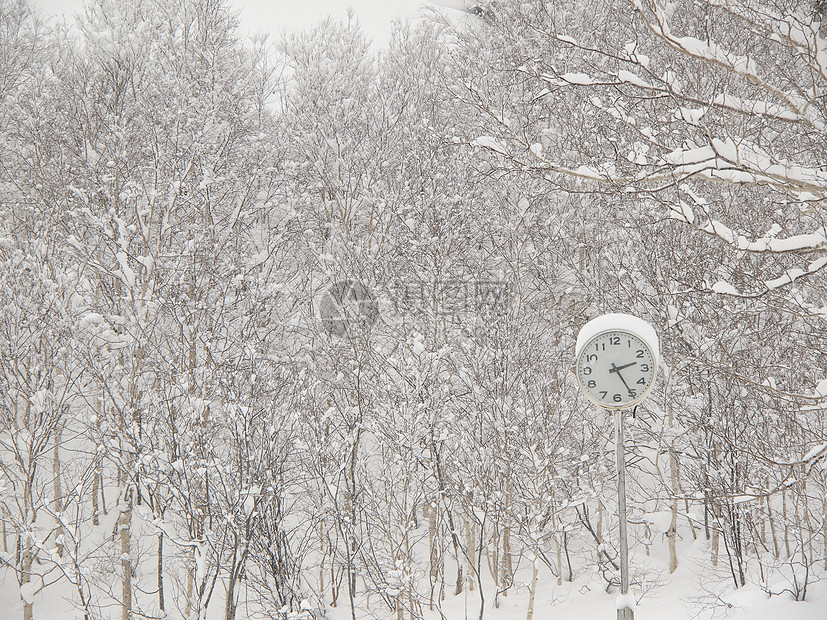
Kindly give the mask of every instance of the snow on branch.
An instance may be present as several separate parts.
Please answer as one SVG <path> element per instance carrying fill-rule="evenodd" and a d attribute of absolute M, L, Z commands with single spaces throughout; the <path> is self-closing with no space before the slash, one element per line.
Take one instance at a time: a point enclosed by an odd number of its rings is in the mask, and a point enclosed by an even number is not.
<path fill-rule="evenodd" d="M 603 171 L 593 166 L 583 165 L 573 168 L 555 163 L 545 158 L 542 153 L 542 149 L 539 144 L 523 145 L 531 155 L 540 162 L 544 170 L 561 174 L 565 176 L 586 181 L 599 182 L 612 182 L 615 176 L 611 170 Z M 517 160 L 502 143 L 492 136 L 480 136 L 470 142 L 470 146 L 487 150 L 512 160 Z"/>
<path fill-rule="evenodd" d="M 496 138 L 489 136 L 481 136 L 469 143 L 473 147 L 478 147 L 490 150 L 503 155 L 508 155 L 508 152 L 506 148 L 502 146 Z"/>
<path fill-rule="evenodd" d="M 824 457 L 827 453 L 827 442 L 815 447 L 808 452 L 800 461 L 804 464 L 808 464 Z"/>
<path fill-rule="evenodd" d="M 737 233 L 721 222 L 712 218 L 706 200 L 696 194 L 688 184 L 684 183 L 680 187 L 681 192 L 706 214 L 708 221 L 704 224 L 696 224 L 696 218 L 692 206 L 682 199 L 677 207 L 672 207 L 672 217 L 694 226 L 702 232 L 715 236 L 737 250 L 753 253 L 787 254 L 817 252 L 827 250 L 827 226 L 814 232 L 795 235 L 783 238 L 775 236 L 781 228 L 775 227 L 770 231 L 774 235 L 751 239 Z M 818 259 L 811 263 L 807 271 L 797 275 L 792 279 L 823 269 L 826 259 Z"/>
<path fill-rule="evenodd" d="M 811 262 L 806 269 L 792 269 L 788 270 L 781 276 L 775 279 L 766 281 L 764 283 L 768 290 L 774 290 L 787 285 L 803 277 L 811 275 L 823 269 L 827 264 L 827 257 L 823 257 Z"/>
<path fill-rule="evenodd" d="M 821 24 L 805 15 L 795 14 L 786 16 L 776 15 L 770 23 L 766 35 L 768 39 L 786 44 L 798 50 L 800 54 L 808 60 L 809 67 L 819 76 L 823 79 L 827 79 L 827 41 L 821 35 L 819 29 Z"/>
<path fill-rule="evenodd" d="M 674 35 L 665 8 L 655 1 L 650 15 L 644 8 L 641 0 L 629 0 L 649 30 L 671 48 L 690 58 L 717 65 L 743 78 L 780 100 L 794 118 L 804 120 L 818 131 L 825 131 L 825 124 L 818 116 L 809 99 L 786 91 L 771 83 L 764 78 L 754 58 L 733 53 L 711 41 L 702 41 L 694 37 L 688 36 L 679 37 Z M 816 65 L 823 73 L 824 63 L 824 49 L 816 55 Z M 803 30 L 790 27 L 787 31 L 788 41 L 792 36 L 801 34 Z M 811 40 L 803 36 L 803 42 L 807 43 Z M 816 34 L 815 43 L 819 40 Z"/>
<path fill-rule="evenodd" d="M 725 181 L 737 184 L 758 184 L 769 185 L 787 192 L 805 193 L 813 199 L 827 199 L 827 171 L 820 168 L 812 168 L 774 159 L 757 146 L 743 140 L 737 144 L 731 139 L 710 138 L 708 144 L 698 144 L 688 141 L 678 148 L 663 156 L 663 161 L 669 168 L 668 175 L 674 178 L 694 176 L 710 180 Z M 640 178 L 644 181 L 664 178 L 664 172 Z"/>
<path fill-rule="evenodd" d="M 636 44 L 632 42 L 626 46 L 624 60 L 631 64 L 638 72 L 625 69 L 609 72 L 602 78 L 580 72 L 569 72 L 558 75 L 544 72 L 540 77 L 555 86 L 613 86 L 630 85 L 641 89 L 656 97 L 671 96 L 691 104 L 703 106 L 685 115 L 686 108 L 680 108 L 676 113 L 676 117 L 694 126 L 705 112 L 703 108 L 712 108 L 784 122 L 815 124 L 819 127 L 824 127 L 819 119 L 797 111 L 798 108 L 808 110 L 812 101 L 801 99 L 798 107 L 793 108 L 785 103 L 778 103 L 757 99 L 748 99 L 724 92 L 709 98 L 701 98 L 688 92 L 683 84 L 670 74 L 656 75 L 650 69 L 651 59 L 638 51 Z M 584 45 L 565 35 L 557 34 L 555 40 L 589 52 L 604 53 L 600 50 Z M 772 96 L 777 98 L 779 91 L 769 89 Z M 823 73 L 823 67 L 819 64 L 819 73 Z M 643 77 L 640 73 L 647 73 L 647 78 Z M 732 63 L 741 66 L 743 62 Z"/>
<path fill-rule="evenodd" d="M 745 235 L 739 234 L 721 222 L 712 218 L 706 201 L 695 193 L 688 184 L 681 184 L 680 189 L 694 205 L 702 210 L 706 216 L 706 224 L 697 223 L 694 208 L 686 200 L 680 200 L 678 204 L 670 207 L 671 211 L 670 216 L 689 225 L 702 232 L 714 236 L 736 250 L 753 253 L 788 254 L 819 252 L 827 250 L 827 228 L 823 227 L 818 231 L 781 238 L 774 236 L 781 229 L 775 225 L 770 231 L 771 235 L 749 240 Z M 812 275 L 827 267 L 827 256 L 823 256 L 811 261 L 805 268 L 788 269 L 781 276 L 762 282 L 766 288 L 757 295 L 781 288 L 801 278 Z M 742 297 L 755 297 L 756 295 L 742 293 L 726 281 L 718 281 L 710 288 L 713 293 Z"/>
<path fill-rule="evenodd" d="M 749 115 L 763 116 L 786 121 L 797 121 L 806 120 L 804 117 L 789 110 L 780 105 L 758 100 L 747 99 L 741 98 L 731 94 L 722 93 L 712 98 L 712 104 L 721 108 Z"/>

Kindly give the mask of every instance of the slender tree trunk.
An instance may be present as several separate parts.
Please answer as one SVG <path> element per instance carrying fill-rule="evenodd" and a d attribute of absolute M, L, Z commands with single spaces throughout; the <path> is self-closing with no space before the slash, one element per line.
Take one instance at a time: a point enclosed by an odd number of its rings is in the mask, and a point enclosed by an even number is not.
<path fill-rule="evenodd" d="M 23 522 L 28 531 L 22 533 L 21 550 L 20 564 L 22 573 L 21 578 L 21 586 L 31 583 L 32 579 L 32 567 L 34 556 L 32 537 L 28 532 L 34 533 L 36 518 L 32 497 L 34 472 L 30 472 L 26 479 L 23 492 Z M 30 595 L 23 599 L 23 620 L 33 620 L 33 605 Z M 29 407 L 27 402 L 26 413 L 27 419 L 29 414 Z"/>
<path fill-rule="evenodd" d="M 827 494 L 823 495 L 822 532 L 824 548 L 824 568 L 827 572 Z"/>
<path fill-rule="evenodd" d="M 186 598 L 185 616 L 188 620 L 191 616 L 193 608 L 193 603 L 195 584 L 194 566 L 195 564 L 195 551 L 193 547 L 190 552 L 191 556 L 188 569 L 187 567 Z"/>
<path fill-rule="evenodd" d="M 428 522 L 429 563 L 429 574 L 431 583 L 429 608 L 433 611 L 434 601 L 434 590 L 438 580 L 439 572 L 437 564 L 438 559 L 438 555 L 436 547 L 436 510 L 426 501 L 423 507 L 423 517 L 427 518 Z"/>
<path fill-rule="evenodd" d="M 466 528 L 467 548 L 469 553 L 472 553 L 476 546 L 476 527 L 473 519 L 466 519 Z M 474 582 L 471 576 L 474 571 L 469 559 L 468 570 L 469 574 L 468 585 L 469 592 L 474 590 Z"/>
<path fill-rule="evenodd" d="M 404 535 L 404 559 L 409 560 L 412 556 L 412 551 L 410 541 L 409 531 L 407 528 Z M 413 620 L 413 589 L 409 583 L 407 588 L 409 612 Z M 414 509 L 412 514 L 416 515 L 416 510 Z M 401 600 L 401 593 L 400 598 Z"/>
<path fill-rule="evenodd" d="M 534 616 L 535 599 L 536 595 L 538 578 L 538 565 L 536 556 L 535 556 L 532 563 L 532 578 L 530 584 L 528 607 L 526 620 L 533 620 Z"/>
<path fill-rule="evenodd" d="M 409 586 L 407 591 L 408 595 L 409 615 L 410 620 L 414 620 L 414 609 L 413 592 L 411 587 Z"/>
<path fill-rule="evenodd" d="M 567 574 L 566 581 L 571 582 L 573 581 L 573 569 L 569 552 L 568 545 L 568 541 L 567 532 L 564 528 L 563 533 L 563 549 L 566 559 L 567 570 Z"/>
<path fill-rule="evenodd" d="M 780 555 L 779 545 L 776 530 L 775 523 L 771 506 L 771 499 L 768 495 L 765 499 L 769 524 L 770 528 L 770 533 L 772 540 L 773 552 L 776 559 L 778 559 Z"/>
<path fill-rule="evenodd" d="M 59 448 L 61 442 L 63 429 L 61 424 L 58 424 L 55 433 L 52 464 L 53 490 L 54 495 L 53 506 L 54 511 L 58 517 L 56 529 L 56 545 L 57 553 L 59 558 L 63 557 L 64 548 L 63 539 L 65 535 L 61 518 L 63 507 L 61 483 L 61 471 L 60 452 Z"/>
<path fill-rule="evenodd" d="M 338 589 L 335 572 L 335 547 L 333 541 L 331 541 L 329 531 L 324 534 L 326 542 L 326 549 L 330 552 L 329 571 L 329 577 L 331 592 L 331 607 L 336 608 L 338 604 Z"/>
<path fill-rule="evenodd" d="M 338 605 L 338 588 L 336 584 L 335 577 L 335 573 L 333 564 L 331 561 L 330 568 L 331 596 L 331 606 L 335 609 Z"/>
<path fill-rule="evenodd" d="M 744 561 L 743 556 L 743 546 L 741 526 L 741 518 L 738 508 L 728 500 L 727 505 L 727 513 L 729 517 L 729 524 L 728 531 L 732 537 L 730 542 L 725 534 L 724 539 L 725 546 L 736 587 L 740 587 L 745 585 Z M 737 579 L 732 567 L 733 555 L 736 562 L 738 572 Z"/>
<path fill-rule="evenodd" d="M 709 512 L 710 514 L 710 499 L 709 482 L 707 464 L 702 462 L 702 474 L 704 482 L 704 525 L 705 539 L 710 541 Z"/>
<path fill-rule="evenodd" d="M 356 620 L 355 605 L 355 599 L 357 588 L 357 577 L 355 567 L 355 560 L 358 548 L 356 535 L 357 513 L 356 500 L 357 496 L 356 485 L 356 470 L 361 434 L 361 427 L 357 423 L 352 445 L 350 449 L 347 482 L 347 491 L 346 514 L 349 522 L 348 527 L 343 528 L 343 532 L 346 539 L 347 555 L 347 571 L 349 600 L 352 620 Z"/>
<path fill-rule="evenodd" d="M 96 526 L 99 525 L 99 514 L 100 512 L 98 495 L 100 491 L 102 497 L 101 463 L 99 445 L 96 437 L 95 442 L 95 454 L 93 460 L 92 500 L 92 524 Z M 97 418 L 99 425 L 103 415 L 103 399 L 99 394 L 96 398 L 96 406 L 94 412 Z"/>
<path fill-rule="evenodd" d="M 461 550 L 461 545 L 452 511 L 447 504 L 445 509 L 453 547 L 455 553 L 457 568 L 457 573 L 455 589 L 455 595 L 459 595 L 462 591 L 463 585 L 463 556 Z M 431 429 L 431 451 L 434 462 L 435 470 L 440 493 L 440 498 L 444 500 L 446 490 L 442 473 L 441 456 L 437 447 L 436 442 L 433 436 L 433 429 Z"/>
<path fill-rule="evenodd" d="M 99 459 L 97 469 L 98 487 L 100 491 L 100 508 L 103 515 L 106 516 L 108 515 L 106 504 L 106 500 L 104 482 L 103 464 Z"/>
<path fill-rule="evenodd" d="M 785 558 L 790 558 L 791 554 L 789 536 L 789 531 L 786 496 L 786 489 L 782 489 L 782 515 L 784 534 Z"/>
<path fill-rule="evenodd" d="M 597 507 L 597 522 L 595 530 L 598 543 L 598 547 L 603 543 L 603 537 L 602 539 L 604 515 L 605 508 L 602 501 L 598 496 Z M 604 478 L 602 471 L 598 474 L 598 488 L 603 488 Z M 598 564 L 602 562 L 601 554 L 598 548 L 597 550 L 595 559 Z M 647 548 L 647 555 L 648 553 L 648 546 Z"/>
<path fill-rule="evenodd" d="M 456 584 L 455 589 L 455 595 L 459 595 L 462 591 L 464 578 L 463 573 L 463 557 L 461 551 L 461 546 L 459 540 L 458 534 L 456 533 L 454 521 L 451 510 L 446 508 L 449 526 L 451 530 L 451 538 L 456 558 L 457 564 Z"/>
<path fill-rule="evenodd" d="M 230 567 L 225 606 L 225 620 L 235 620 L 236 612 L 235 590 L 237 577 L 237 567 L 238 555 L 237 548 L 233 550 L 233 558 Z"/>
<path fill-rule="evenodd" d="M 354 563 L 357 550 L 354 529 L 356 525 L 355 518 L 355 512 L 351 504 L 351 508 L 347 513 L 350 517 L 350 521 L 347 528 L 345 528 L 345 542 L 347 550 L 347 568 L 348 594 L 352 620 L 356 620 L 355 606 L 356 586 L 356 573 Z"/>
<path fill-rule="evenodd" d="M 500 584 L 499 559 L 500 543 L 499 524 L 495 521 L 493 525 L 493 531 L 494 537 L 493 544 L 492 557 L 489 557 L 489 571 L 494 581 L 495 589 L 499 590 Z M 495 604 L 498 604 L 496 600 L 495 598 Z"/>
<path fill-rule="evenodd" d="M 476 575 L 478 582 L 480 602 L 480 607 L 479 620 L 483 620 L 485 607 L 485 597 L 482 579 L 482 563 L 483 545 L 485 522 L 484 517 L 480 524 L 479 547 L 476 551 Z"/>
<path fill-rule="evenodd" d="M 673 496 L 671 511 L 671 520 L 667 535 L 669 554 L 669 567 L 670 573 L 674 573 L 678 565 L 676 545 L 676 532 L 678 516 L 678 477 L 677 456 L 674 450 L 670 450 L 670 470 L 671 484 Z"/>
<path fill-rule="evenodd" d="M 322 595 L 322 597 L 325 588 L 324 583 L 324 576 L 325 560 L 327 555 L 327 551 L 324 544 L 324 538 L 319 531 L 320 540 L 320 544 L 321 556 L 319 564 L 318 593 L 319 591 Z"/>
<path fill-rule="evenodd" d="M 677 458 L 675 466 L 676 468 L 675 478 L 676 482 L 676 492 L 678 496 L 683 495 L 684 499 L 685 514 L 688 526 L 694 542 L 698 537 L 695 524 L 690 516 L 690 500 L 687 494 L 684 493 L 681 480 L 681 470 L 680 472 L 681 465 L 680 458 Z"/>
<path fill-rule="evenodd" d="M 807 482 L 806 475 L 804 473 L 801 487 L 802 501 L 803 518 L 806 534 L 808 558 L 814 558 L 812 546 L 815 536 L 810 518 L 809 504 L 807 490 Z"/>
<path fill-rule="evenodd" d="M 556 546 L 557 573 L 557 584 L 558 586 L 562 585 L 563 577 L 562 550 L 562 546 L 556 535 L 554 538 Z"/>
<path fill-rule="evenodd" d="M 507 597 L 509 588 L 512 581 L 512 572 L 513 568 L 512 564 L 511 551 L 510 529 L 507 525 L 503 530 L 502 575 L 501 581 L 503 585 L 503 596 Z"/>
<path fill-rule="evenodd" d="M 164 555 L 164 534 L 162 531 L 158 536 L 158 543 L 157 554 L 158 558 L 157 563 L 157 582 L 159 606 L 160 611 L 165 611 L 164 588 L 164 575 L 163 571 L 164 561 L 163 563 Z"/>
<path fill-rule="evenodd" d="M 22 573 L 22 584 L 25 585 L 31 583 L 31 575 L 33 555 L 31 537 L 26 536 L 23 544 L 22 563 L 21 567 Z M 23 599 L 23 612 L 22 616 L 23 620 L 33 620 L 33 604 L 29 600 Z"/>
<path fill-rule="evenodd" d="M 717 529 L 712 530 L 712 566 L 718 566 L 718 551 L 720 544 L 720 535 Z"/>
<path fill-rule="evenodd" d="M 97 454 L 96 453 L 93 463 L 92 497 L 92 524 L 95 526 L 99 525 L 99 506 L 98 502 L 99 484 L 100 477 L 98 467 L 99 467 Z"/>
<path fill-rule="evenodd" d="M 712 567 L 718 567 L 719 552 L 720 526 L 719 509 L 714 503 L 712 508 L 713 512 L 713 516 L 715 524 L 712 531 L 711 555 Z"/>
<path fill-rule="evenodd" d="M 33 548 L 32 537 L 24 534 L 22 542 L 21 565 L 21 585 L 24 586 L 32 582 Z M 29 595 L 23 600 L 22 613 L 23 620 L 33 620 L 33 604 Z M 30 504 L 31 490 L 30 486 L 27 482 L 24 494 L 24 500 L 27 509 Z M 25 521 L 31 530 L 33 530 L 35 519 L 33 514 L 30 519 L 27 512 Z M 32 522 L 28 523 L 29 519 Z"/>
<path fill-rule="evenodd" d="M 122 620 L 131 620 L 132 612 L 132 574 L 131 551 L 131 532 L 133 499 L 131 486 L 126 485 L 120 507 L 119 524 L 122 577 L 122 590 L 121 594 Z"/>

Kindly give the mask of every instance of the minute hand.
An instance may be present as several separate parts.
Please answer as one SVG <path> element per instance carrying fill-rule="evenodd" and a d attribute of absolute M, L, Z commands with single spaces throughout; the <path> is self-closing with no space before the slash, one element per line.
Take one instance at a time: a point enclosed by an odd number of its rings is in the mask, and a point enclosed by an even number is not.
<path fill-rule="evenodd" d="M 611 367 L 609 370 L 610 373 L 616 373 L 626 388 L 628 392 L 632 391 L 628 384 L 620 372 L 620 370 L 630 367 L 636 364 L 638 362 L 633 362 L 617 367 L 613 362 Z"/>

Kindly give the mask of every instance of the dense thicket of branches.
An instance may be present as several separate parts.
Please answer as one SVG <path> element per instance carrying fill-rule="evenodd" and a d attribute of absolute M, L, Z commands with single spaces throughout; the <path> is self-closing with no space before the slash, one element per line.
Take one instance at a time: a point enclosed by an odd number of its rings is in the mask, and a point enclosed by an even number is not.
<path fill-rule="evenodd" d="M 356 23 L 327 22 L 277 43 L 242 40 L 232 13 L 222 0 L 96 1 L 72 31 L 40 23 L 25 0 L 0 0 L 0 570 L 3 592 L 20 593 L 19 612 L 28 620 L 43 597 L 70 601 L 84 617 L 202 617 L 219 606 L 225 617 L 295 618 L 333 606 L 400 618 L 438 615 L 447 596 L 477 597 L 479 617 L 509 593 L 526 592 L 530 619 L 539 574 L 563 582 L 595 573 L 609 592 L 618 584 L 611 421 L 579 397 L 571 370 L 574 338 L 585 320 L 611 310 L 635 313 L 658 327 L 664 357 L 656 390 L 630 422 L 630 517 L 634 557 L 654 554 L 663 565 L 633 561 L 635 592 L 644 596 L 696 538 L 708 541 L 706 574 L 739 587 L 752 579 L 775 593 L 782 582 L 800 600 L 827 569 L 825 293 L 827 171 L 827 42 L 821 32 L 819 8 L 802 3 L 593 1 L 481 3 L 476 15 L 451 24 L 437 17 L 398 27 L 387 49 L 375 52 Z"/>

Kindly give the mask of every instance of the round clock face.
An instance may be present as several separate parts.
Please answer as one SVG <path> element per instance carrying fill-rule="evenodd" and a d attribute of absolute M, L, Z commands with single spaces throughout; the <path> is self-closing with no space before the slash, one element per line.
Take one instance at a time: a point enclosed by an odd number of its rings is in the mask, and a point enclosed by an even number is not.
<path fill-rule="evenodd" d="M 581 389 L 590 401 L 601 407 L 609 409 L 619 409 L 631 407 L 644 399 L 654 384 L 655 372 L 655 365 L 652 352 L 643 339 L 632 333 L 620 330 L 607 330 L 594 336 L 583 345 L 576 360 L 576 375 Z"/>

